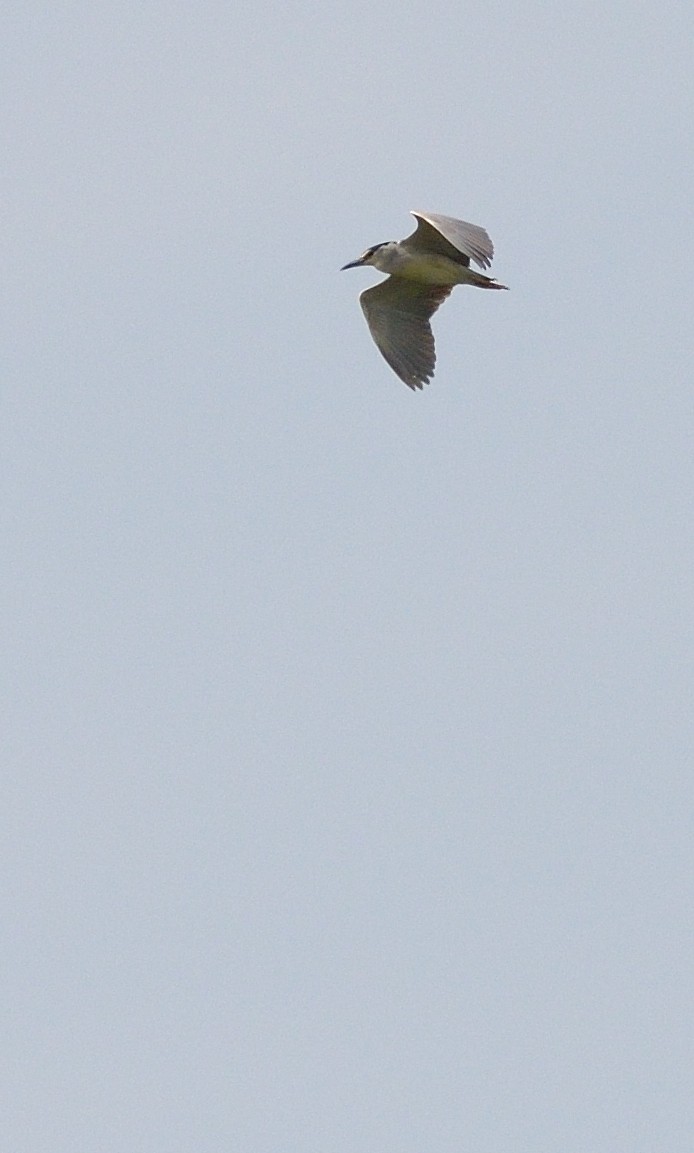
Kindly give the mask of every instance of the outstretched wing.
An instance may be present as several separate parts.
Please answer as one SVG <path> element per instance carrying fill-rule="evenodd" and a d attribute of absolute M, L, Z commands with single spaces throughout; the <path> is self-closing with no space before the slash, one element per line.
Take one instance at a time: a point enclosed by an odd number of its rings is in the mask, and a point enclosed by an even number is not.
<path fill-rule="evenodd" d="M 436 360 L 434 338 L 429 321 L 432 315 L 448 296 L 454 286 L 428 285 L 392 276 L 360 294 L 360 303 L 373 339 L 382 355 L 401 380 L 412 389 L 421 389 L 432 377 Z"/>
<path fill-rule="evenodd" d="M 413 211 L 412 215 L 417 219 L 417 229 L 402 242 L 405 246 L 417 251 L 437 252 L 466 266 L 473 260 L 483 269 L 490 267 L 494 251 L 492 241 L 484 228 L 443 215 Z"/>

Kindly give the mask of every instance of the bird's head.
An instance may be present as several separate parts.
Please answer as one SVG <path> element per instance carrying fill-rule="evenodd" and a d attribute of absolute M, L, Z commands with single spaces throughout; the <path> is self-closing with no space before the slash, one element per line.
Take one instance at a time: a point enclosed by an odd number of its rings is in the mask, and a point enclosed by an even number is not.
<path fill-rule="evenodd" d="M 360 266 L 371 265 L 375 265 L 374 257 L 378 252 L 386 246 L 388 242 L 384 242 L 370 247 L 357 259 L 344 265 L 341 270 Z"/>

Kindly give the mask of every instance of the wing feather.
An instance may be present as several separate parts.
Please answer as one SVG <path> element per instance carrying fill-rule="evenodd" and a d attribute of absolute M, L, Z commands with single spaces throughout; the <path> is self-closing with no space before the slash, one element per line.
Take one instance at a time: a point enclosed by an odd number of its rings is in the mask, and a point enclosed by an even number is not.
<path fill-rule="evenodd" d="M 494 250 L 492 242 L 485 229 L 476 225 L 439 214 L 412 211 L 418 225 L 415 231 L 402 242 L 405 246 L 418 251 L 435 251 L 468 266 L 471 259 L 483 269 L 489 268 L 493 258 Z"/>
<path fill-rule="evenodd" d="M 432 378 L 436 359 L 434 338 L 429 321 L 431 317 L 452 291 L 452 286 L 428 285 L 392 276 L 360 294 L 360 303 L 373 339 L 384 358 L 401 380 L 412 389 L 420 389 Z"/>

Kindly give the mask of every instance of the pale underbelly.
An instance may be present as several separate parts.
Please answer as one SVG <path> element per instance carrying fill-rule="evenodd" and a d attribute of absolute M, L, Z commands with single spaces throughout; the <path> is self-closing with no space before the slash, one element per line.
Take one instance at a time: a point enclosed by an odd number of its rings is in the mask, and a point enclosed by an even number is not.
<path fill-rule="evenodd" d="M 403 261 L 397 270 L 393 269 L 393 274 L 408 279 L 435 285 L 442 285 L 475 283 L 478 279 L 477 274 L 464 265 L 459 264 L 444 257 L 438 257 L 433 255 L 422 258 L 414 258 Z"/>

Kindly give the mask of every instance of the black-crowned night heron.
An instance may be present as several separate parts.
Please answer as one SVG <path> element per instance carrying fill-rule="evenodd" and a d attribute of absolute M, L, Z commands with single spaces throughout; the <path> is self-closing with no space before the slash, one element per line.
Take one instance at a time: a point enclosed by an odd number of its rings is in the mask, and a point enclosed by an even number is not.
<path fill-rule="evenodd" d="M 494 252 L 492 242 L 484 228 L 443 215 L 413 211 L 417 224 L 415 231 L 404 240 L 377 244 L 366 250 L 360 258 L 347 264 L 343 268 L 370 265 L 390 275 L 387 279 L 361 293 L 360 303 L 372 336 L 380 352 L 397 375 L 412 389 L 420 389 L 432 378 L 436 360 L 434 339 L 429 320 L 457 284 L 470 284 L 481 288 L 502 289 L 508 287 L 469 268 L 471 259 L 483 269 L 490 267 Z"/>

